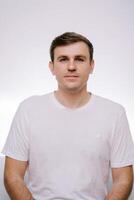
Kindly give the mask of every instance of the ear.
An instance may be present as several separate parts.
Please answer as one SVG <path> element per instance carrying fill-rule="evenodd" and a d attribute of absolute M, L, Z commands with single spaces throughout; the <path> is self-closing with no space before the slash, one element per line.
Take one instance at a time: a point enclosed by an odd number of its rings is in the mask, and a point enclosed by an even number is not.
<path fill-rule="evenodd" d="M 90 74 L 94 73 L 93 72 L 95 63 L 93 59 L 90 63 Z"/>
<path fill-rule="evenodd" d="M 52 61 L 49 61 L 49 68 L 52 74 L 55 75 L 54 70 L 54 65 Z"/>

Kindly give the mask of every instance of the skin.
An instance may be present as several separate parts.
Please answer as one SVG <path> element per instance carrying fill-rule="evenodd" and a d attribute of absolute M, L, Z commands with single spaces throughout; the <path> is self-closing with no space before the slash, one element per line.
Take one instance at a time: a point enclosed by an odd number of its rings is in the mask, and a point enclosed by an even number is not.
<path fill-rule="evenodd" d="M 132 190 L 133 184 L 133 168 L 130 164 L 130 166 L 128 166 L 120 168 L 112 168 L 112 172 L 113 184 L 111 190 L 107 195 L 105 199 L 106 200 L 127 200 Z"/>
<path fill-rule="evenodd" d="M 54 53 L 54 62 L 49 62 L 49 67 L 52 73 L 55 77 L 57 81 L 58 85 L 58 89 L 55 93 L 55 95 L 60 102 L 64 105 L 71 108 L 76 108 L 81 106 L 87 102 L 90 98 L 91 95 L 87 92 L 87 83 L 89 76 L 89 74 L 93 72 L 94 67 L 94 63 L 93 59 L 91 62 L 88 47 L 84 42 L 76 42 L 78 43 L 71 44 L 67 46 L 60 46 L 55 48 Z M 79 76 L 76 78 L 70 78 L 64 77 L 68 75 L 74 75 Z"/>
<path fill-rule="evenodd" d="M 31 193 L 26 186 L 24 182 L 24 177 L 28 164 L 28 162 L 22 161 L 17 160 L 6 156 L 5 161 L 4 179 L 4 181 L 5 187 L 9 195 L 11 200 L 33 200 L 32 194 Z"/>
<path fill-rule="evenodd" d="M 56 47 L 54 51 L 54 62 L 49 62 L 49 67 L 52 73 L 56 79 L 58 84 L 58 88 L 55 92 L 55 96 L 58 100 L 61 103 L 65 106 L 71 108 L 77 108 L 83 105 L 89 101 L 91 96 L 87 91 L 87 83 L 89 76 L 92 72 L 94 68 L 94 61 L 90 59 L 88 48 L 86 44 L 82 42 L 78 42 L 67 46 Z M 9 195 L 12 200 L 33 200 L 32 194 L 28 189 L 24 183 L 24 177 L 28 164 L 28 162 L 23 161 L 19 161 L 12 158 L 6 157 L 5 161 L 5 165 L 4 180 L 6 189 Z M 133 182 L 133 173 L 132 166 L 125 166 L 127 167 L 116 168 L 112 168 L 113 185 L 111 189 L 105 198 L 105 200 L 127 200 L 132 188 Z M 64 77 L 68 75 L 76 75 L 76 78 L 72 77 Z"/>

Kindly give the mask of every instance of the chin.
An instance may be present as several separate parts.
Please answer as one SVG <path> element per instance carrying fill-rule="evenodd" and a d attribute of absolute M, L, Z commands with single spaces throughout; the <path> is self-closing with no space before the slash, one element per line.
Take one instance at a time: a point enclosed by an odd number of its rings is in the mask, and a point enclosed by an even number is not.
<path fill-rule="evenodd" d="M 80 87 L 66 87 L 65 90 L 68 91 L 72 92 L 76 92 L 80 90 Z"/>

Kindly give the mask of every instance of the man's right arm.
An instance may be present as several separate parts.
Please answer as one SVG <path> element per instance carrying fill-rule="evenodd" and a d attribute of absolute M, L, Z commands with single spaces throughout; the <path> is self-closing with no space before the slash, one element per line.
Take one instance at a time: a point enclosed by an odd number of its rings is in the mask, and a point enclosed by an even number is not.
<path fill-rule="evenodd" d="M 24 182 L 24 176 L 27 168 L 28 162 L 26 161 L 21 161 L 13 159 L 7 156 L 5 158 L 5 164 L 4 177 L 4 181 L 5 187 L 11 199 L 12 200 L 33 200 L 32 194 L 26 186 Z"/>

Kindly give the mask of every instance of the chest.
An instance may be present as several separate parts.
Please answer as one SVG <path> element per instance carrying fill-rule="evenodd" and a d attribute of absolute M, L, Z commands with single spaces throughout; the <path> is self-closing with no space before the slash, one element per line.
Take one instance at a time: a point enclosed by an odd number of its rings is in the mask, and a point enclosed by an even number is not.
<path fill-rule="evenodd" d="M 110 127 L 106 121 L 106 120 L 99 117 L 83 116 L 70 115 L 65 115 L 62 118 L 59 113 L 59 115 L 53 115 L 49 116 L 49 115 L 44 118 L 38 116 L 35 120 L 31 125 L 31 141 L 30 145 L 31 151 L 35 153 L 33 154 L 38 156 L 36 157 L 40 157 L 58 162 L 62 160 L 67 160 L 69 163 L 73 160 L 78 160 L 84 162 L 84 160 L 104 159 L 108 161 L 110 152 L 109 143 Z"/>

